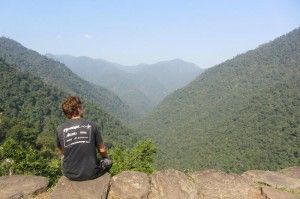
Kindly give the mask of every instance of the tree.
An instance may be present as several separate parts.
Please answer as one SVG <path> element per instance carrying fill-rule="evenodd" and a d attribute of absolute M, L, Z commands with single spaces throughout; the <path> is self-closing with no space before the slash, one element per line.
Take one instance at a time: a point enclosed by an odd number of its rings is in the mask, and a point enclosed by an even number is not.
<path fill-rule="evenodd" d="M 139 171 L 147 173 L 152 173 L 154 170 L 154 157 L 156 153 L 156 149 L 153 142 L 150 140 L 145 140 L 138 142 L 134 147 L 126 149 L 118 147 L 111 149 L 110 152 L 109 152 L 113 161 L 113 165 L 111 171 L 110 171 L 112 175 L 115 175 L 121 172 L 126 170 L 130 170 Z"/>
<path fill-rule="evenodd" d="M 21 143 L 16 140 L 12 138 L 7 138 L 5 142 L 0 146 L 0 175 L 26 174 L 37 175 L 48 177 L 50 182 L 50 185 L 57 181 L 58 177 L 61 176 L 60 162 L 58 158 L 54 155 L 49 156 L 48 152 L 46 157 L 45 152 L 41 152 L 37 150 L 36 146 L 29 143 L 24 143 L 26 142 Z"/>

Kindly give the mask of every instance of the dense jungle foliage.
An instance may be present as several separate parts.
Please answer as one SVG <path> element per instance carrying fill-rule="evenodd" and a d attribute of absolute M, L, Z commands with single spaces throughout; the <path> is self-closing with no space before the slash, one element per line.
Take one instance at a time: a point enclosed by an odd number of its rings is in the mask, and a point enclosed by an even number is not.
<path fill-rule="evenodd" d="M 213 168 L 236 172 L 240 172 L 251 169 L 275 170 L 292 165 L 300 164 L 300 28 L 291 32 L 257 48 L 209 69 L 203 73 L 199 77 L 184 88 L 176 91 L 165 99 L 136 129 L 142 134 L 154 139 L 158 148 L 157 164 L 159 168 L 169 167 L 181 169 L 200 169 Z"/>
<path fill-rule="evenodd" d="M 32 50 L 26 48 L 17 42 L 13 40 L 4 37 L 0 37 L 0 57 L 7 63 L 15 66 L 25 72 L 29 72 L 30 74 L 40 78 L 47 84 L 55 87 L 68 93 L 71 93 L 79 95 L 89 101 L 94 103 L 110 114 L 117 118 L 127 122 L 136 118 L 136 114 L 129 108 L 129 106 L 122 102 L 119 97 L 112 92 L 102 87 L 97 86 L 82 79 L 75 74 L 63 64 L 40 54 Z"/>
<path fill-rule="evenodd" d="M 60 169 L 60 160 L 54 144 L 56 129 L 59 124 L 65 120 L 61 110 L 60 105 L 67 93 L 45 84 L 40 78 L 35 77 L 28 73 L 22 72 L 17 68 L 9 65 L 0 59 L 0 143 L 0 175 L 15 174 L 22 174 L 26 173 L 30 174 L 41 175 L 49 177 L 51 183 L 55 182 L 61 174 Z M 86 114 L 85 117 L 96 122 L 100 128 L 106 145 L 113 151 L 117 151 L 121 148 L 125 150 L 131 151 L 131 147 L 137 142 L 137 138 L 133 131 L 124 126 L 120 121 L 87 101 L 84 105 Z M 146 145 L 140 145 L 134 146 L 141 149 L 147 148 L 151 149 L 155 146 L 153 146 L 145 140 Z M 143 158 L 138 163 L 141 168 L 143 168 L 142 164 L 146 163 Z M 135 155 L 145 156 L 146 155 L 136 153 Z M 135 165 L 131 168 L 139 170 Z M 119 172 L 123 167 L 114 172 L 115 173 Z M 114 155 L 114 158 L 118 159 L 118 155 Z M 133 148 L 133 153 L 137 149 Z M 146 168 L 150 172 L 151 168 Z M 145 154 L 148 155 L 152 156 L 154 154 Z"/>

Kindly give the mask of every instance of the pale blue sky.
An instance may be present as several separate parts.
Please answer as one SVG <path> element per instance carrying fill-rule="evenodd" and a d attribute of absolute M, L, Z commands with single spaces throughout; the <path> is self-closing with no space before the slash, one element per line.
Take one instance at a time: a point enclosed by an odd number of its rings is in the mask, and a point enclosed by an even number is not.
<path fill-rule="evenodd" d="M 300 26 L 300 0 L 251 0 L 247 1 L 239 0 L 209 0 L 205 1 L 195 0 L 68 0 L 8 0 L 1 1 L 0 22 L 0 35 L 16 40 L 27 47 L 42 53 L 81 55 L 104 59 L 122 64 L 131 65 L 142 63 L 151 63 L 178 58 L 195 63 L 204 68 L 210 67 L 234 56 L 256 47 L 261 44 L 269 41 Z"/>

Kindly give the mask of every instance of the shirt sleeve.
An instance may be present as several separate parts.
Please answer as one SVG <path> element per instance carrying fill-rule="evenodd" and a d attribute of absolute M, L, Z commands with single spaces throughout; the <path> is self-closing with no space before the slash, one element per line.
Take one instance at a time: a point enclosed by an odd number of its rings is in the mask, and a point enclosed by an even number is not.
<path fill-rule="evenodd" d="M 103 144 L 103 139 L 102 138 L 101 131 L 96 124 L 95 126 L 94 124 L 95 141 L 96 146 L 101 145 L 99 144 Z"/>

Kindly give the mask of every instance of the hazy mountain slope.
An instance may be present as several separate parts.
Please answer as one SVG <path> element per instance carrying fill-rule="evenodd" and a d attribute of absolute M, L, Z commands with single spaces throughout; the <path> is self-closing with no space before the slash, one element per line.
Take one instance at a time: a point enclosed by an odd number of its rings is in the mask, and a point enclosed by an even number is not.
<path fill-rule="evenodd" d="M 248 52 L 209 69 L 184 88 L 176 91 L 165 99 L 138 127 L 139 132 L 154 139 L 159 146 L 158 162 L 159 166 L 186 169 L 220 168 L 230 171 L 242 171 L 255 168 L 264 169 L 275 169 L 300 163 L 300 29 L 298 28 L 288 34 Z"/>
<path fill-rule="evenodd" d="M 164 61 L 153 64 L 143 64 L 135 66 L 128 66 L 129 70 L 136 75 L 136 83 L 141 91 L 150 99 L 154 102 L 155 105 L 159 104 L 163 99 L 165 97 L 169 94 L 177 89 L 181 88 L 190 82 L 198 76 L 203 70 L 194 64 L 178 59 L 168 61 Z"/>
<path fill-rule="evenodd" d="M 140 69 L 137 71 L 137 75 L 140 76 L 151 76 L 158 80 L 163 86 L 168 94 L 173 91 L 187 84 L 198 76 L 202 71 L 199 67 L 192 63 L 186 62 L 182 60 L 178 59 L 174 59 L 174 60 L 158 62 L 158 63 L 146 65 L 140 65 Z"/>
<path fill-rule="evenodd" d="M 19 67 L 22 71 L 26 71 L 37 76 L 42 78 L 46 83 L 53 85 L 70 93 L 74 93 L 83 97 L 99 105 L 104 109 L 115 116 L 121 119 L 126 121 L 131 120 L 135 117 L 133 113 L 128 106 L 123 103 L 116 95 L 106 89 L 99 86 L 94 85 L 88 82 L 83 80 L 76 75 L 64 65 L 58 62 L 41 55 L 34 51 L 28 49 L 24 47 L 20 44 L 15 41 L 8 39 L 4 37 L 0 37 L 0 58 L 4 59 L 8 63 Z"/>
<path fill-rule="evenodd" d="M 94 59 L 86 57 L 75 57 L 68 55 L 57 55 L 47 54 L 46 56 L 53 58 L 65 64 L 75 73 L 86 80 L 102 86 L 114 92 L 127 104 L 137 112 L 141 114 L 144 114 L 148 112 L 166 96 L 173 91 L 182 87 L 195 78 L 202 70 L 194 64 L 182 61 L 183 60 L 174 60 L 156 63 L 157 64 L 130 66 L 125 66 L 100 59 Z"/>
<path fill-rule="evenodd" d="M 115 93 L 127 104 L 134 110 L 138 113 L 144 114 L 150 110 L 155 104 L 141 92 L 136 84 L 136 75 L 123 71 L 119 69 L 119 65 L 114 63 L 108 62 L 104 60 L 98 59 L 94 59 L 87 57 L 76 57 L 68 55 L 58 55 L 46 54 L 46 56 L 54 59 L 63 63 L 67 65 L 71 70 L 82 78 L 93 83 L 104 87 Z"/>
<path fill-rule="evenodd" d="M 29 136 L 38 136 L 38 140 L 42 145 L 53 146 L 57 126 L 66 119 L 64 118 L 62 113 L 60 104 L 67 95 L 68 94 L 44 83 L 41 79 L 26 72 L 21 72 L 18 68 L 10 66 L 0 59 L 0 132 L 0 143 L 4 137 L 13 134 L 20 133 Z M 88 102 L 84 102 L 86 117 L 95 121 L 101 128 L 106 143 L 125 146 L 132 145 L 136 142 L 136 135 L 128 128 L 121 124 L 121 122 L 99 108 Z"/>
<path fill-rule="evenodd" d="M 117 66 L 119 64 L 117 64 L 100 59 L 93 59 L 85 56 L 77 57 L 69 55 L 62 55 L 46 54 L 47 57 L 54 59 L 68 66 L 72 71 L 81 76 L 87 78 L 93 82 L 102 81 L 99 77 L 99 75 L 104 76 L 103 74 L 118 73 L 124 72 L 120 70 Z M 90 77 L 85 77 L 85 76 L 89 76 Z"/>

